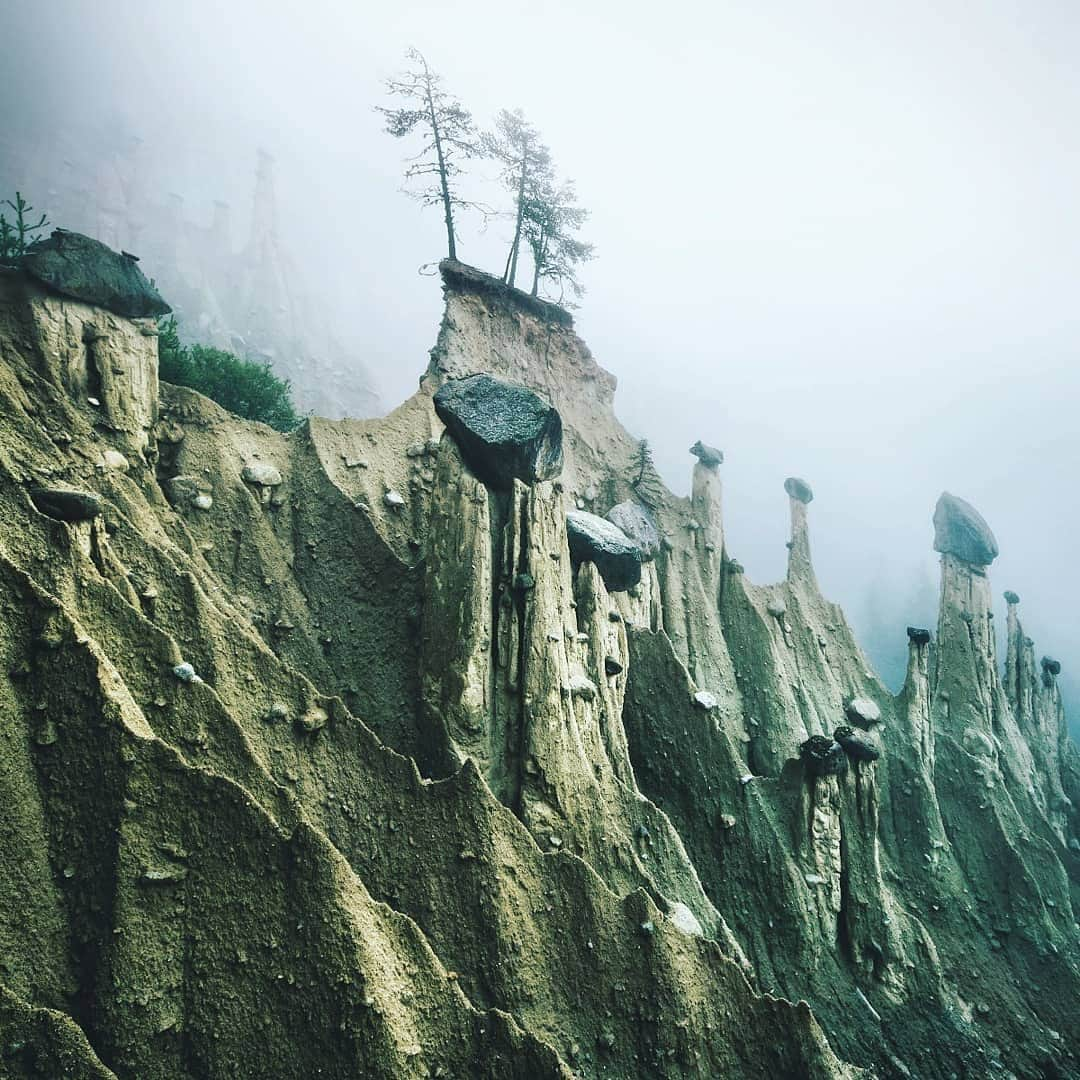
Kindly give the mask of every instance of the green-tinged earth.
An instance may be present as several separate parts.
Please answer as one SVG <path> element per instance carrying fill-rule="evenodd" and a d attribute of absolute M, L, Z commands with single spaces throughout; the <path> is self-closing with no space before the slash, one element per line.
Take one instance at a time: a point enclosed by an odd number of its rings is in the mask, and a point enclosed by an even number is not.
<path fill-rule="evenodd" d="M 1054 662 L 1042 664 L 1010 600 L 1004 665 L 996 655 L 988 555 L 997 542 L 972 507 L 939 511 L 943 579 L 939 624 L 932 636 L 913 627 L 906 684 L 894 697 L 871 670 L 839 608 L 821 597 L 811 559 L 809 484 L 791 481 L 789 573 L 780 584 L 754 585 L 724 542 L 721 451 L 699 445 L 689 500 L 656 491 L 639 514 L 627 467 L 639 446 L 613 416 L 614 383 L 560 315 L 459 264 L 444 266 L 446 313 L 419 391 L 382 420 L 307 420 L 290 434 L 235 416 L 193 390 L 159 381 L 157 324 L 61 294 L 19 270 L 0 274 L 0 1076 L 140 1080 L 402 1077 L 1044 1078 L 1080 1076 L 1080 759 L 1066 732 Z M 455 400 L 454 380 L 481 373 L 528 390 L 493 395 L 530 413 L 504 425 L 461 411 L 464 448 L 446 431 L 433 403 Z M 636 574 L 618 575 L 567 534 L 567 515 L 608 552 L 627 544 Z M 505 440 L 515 467 L 490 467 Z"/>

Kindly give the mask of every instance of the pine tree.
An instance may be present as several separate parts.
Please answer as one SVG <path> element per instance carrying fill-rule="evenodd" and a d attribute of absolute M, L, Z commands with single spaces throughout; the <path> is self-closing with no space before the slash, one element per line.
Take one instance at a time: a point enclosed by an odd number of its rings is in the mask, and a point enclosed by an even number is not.
<path fill-rule="evenodd" d="M 654 507 L 662 500 L 663 485 L 655 466 L 651 447 L 646 439 L 640 439 L 634 448 L 627 474 L 630 487 L 638 498 L 648 506 Z"/>
<path fill-rule="evenodd" d="M 23 199 L 21 193 L 17 191 L 14 200 L 5 200 L 1 205 L 9 207 L 15 216 L 13 222 L 9 222 L 4 215 L 0 213 L 0 261 L 13 261 L 25 253 L 28 246 L 38 238 L 37 234 L 50 225 L 44 212 L 37 221 L 32 223 L 31 218 L 34 208 Z"/>
<path fill-rule="evenodd" d="M 502 280 L 511 286 L 515 286 L 526 209 L 535 196 L 551 179 L 552 167 L 549 149 L 539 140 L 539 132 L 526 121 L 522 110 L 501 110 L 496 119 L 496 132 L 484 134 L 481 144 L 485 153 L 503 164 L 502 181 L 514 196 L 515 229 Z"/>
<path fill-rule="evenodd" d="M 585 291 L 576 276 L 579 265 L 594 258 L 594 246 L 581 240 L 574 235 L 588 219 L 588 211 L 576 205 L 576 192 L 572 181 L 557 185 L 552 179 L 534 189 L 526 203 L 523 215 L 523 231 L 532 251 L 534 266 L 532 296 L 538 295 L 541 281 L 550 281 L 559 288 L 558 302 L 562 303 L 567 287 L 576 299 Z"/>
<path fill-rule="evenodd" d="M 424 186 L 408 193 L 424 206 L 442 205 L 447 234 L 449 259 L 457 260 L 454 209 L 460 207 L 479 208 L 477 204 L 461 197 L 455 184 L 462 171 L 456 159 L 477 156 L 480 152 L 479 137 L 470 114 L 453 95 L 442 89 L 440 76 L 430 69 L 424 56 L 417 49 L 409 49 L 405 56 L 414 66 L 396 78 L 386 80 L 388 94 L 406 99 L 410 104 L 397 109 L 376 107 L 386 119 L 386 132 L 397 138 L 403 138 L 418 130 L 423 134 L 423 145 L 405 172 L 406 182 L 421 179 Z"/>

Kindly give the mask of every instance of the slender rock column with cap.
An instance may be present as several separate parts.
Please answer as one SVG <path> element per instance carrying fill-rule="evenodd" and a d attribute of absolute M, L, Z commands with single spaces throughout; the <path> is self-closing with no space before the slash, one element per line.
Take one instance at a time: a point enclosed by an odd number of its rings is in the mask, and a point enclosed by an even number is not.
<path fill-rule="evenodd" d="M 784 487 L 790 499 L 791 521 L 791 538 L 789 543 L 788 582 L 799 580 L 809 583 L 816 583 L 810 552 L 807 516 L 807 507 L 813 499 L 813 490 L 805 480 L 793 477 L 785 479 Z"/>
<path fill-rule="evenodd" d="M 699 440 L 690 451 L 698 459 L 693 470 L 691 502 L 694 519 L 699 527 L 695 534 L 695 546 L 704 559 L 705 571 L 714 577 L 719 573 L 724 543 L 722 511 L 722 484 L 718 468 L 723 461 L 723 453 L 710 447 L 706 447 Z"/>

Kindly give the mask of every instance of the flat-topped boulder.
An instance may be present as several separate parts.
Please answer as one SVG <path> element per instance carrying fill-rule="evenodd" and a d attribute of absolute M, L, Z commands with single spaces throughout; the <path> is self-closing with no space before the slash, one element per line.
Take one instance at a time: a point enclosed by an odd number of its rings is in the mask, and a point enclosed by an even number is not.
<path fill-rule="evenodd" d="M 661 533 L 651 513 L 639 503 L 629 500 L 618 504 L 608 511 L 606 519 L 618 528 L 641 549 L 642 559 L 646 562 L 656 557 L 661 549 Z"/>
<path fill-rule="evenodd" d="M 515 478 L 529 484 L 555 478 L 561 473 L 563 463 L 562 424 L 558 411 L 527 387 L 484 374 L 475 374 L 445 382 L 434 395 L 434 409 L 458 445 L 469 467 L 488 486 L 502 490 L 512 488 Z"/>
<path fill-rule="evenodd" d="M 625 591 L 637 585 L 641 579 L 642 549 L 619 528 L 608 520 L 584 511 L 572 510 L 567 513 L 567 533 L 571 558 L 575 566 L 585 562 L 594 563 L 609 591 Z"/>
<path fill-rule="evenodd" d="M 31 244 L 20 261 L 21 268 L 32 278 L 61 295 L 103 308 L 125 317 L 156 317 L 170 313 L 171 309 L 138 266 L 136 257 L 123 253 L 117 253 L 99 241 L 78 233 L 57 229 L 47 238 Z"/>
<path fill-rule="evenodd" d="M 971 565 L 982 567 L 988 566 L 999 553 L 997 541 L 985 519 L 965 500 L 945 492 L 940 496 L 935 509 L 933 520 L 935 531 L 934 550 L 944 554 L 950 554 Z"/>

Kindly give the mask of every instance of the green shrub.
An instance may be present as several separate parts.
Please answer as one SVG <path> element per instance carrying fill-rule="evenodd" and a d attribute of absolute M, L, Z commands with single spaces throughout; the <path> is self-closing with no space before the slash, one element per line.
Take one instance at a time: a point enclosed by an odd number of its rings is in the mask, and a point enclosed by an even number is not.
<path fill-rule="evenodd" d="M 179 339 L 175 317 L 159 323 L 159 376 L 163 381 L 193 389 L 209 397 L 230 411 L 242 417 L 263 422 L 280 431 L 290 431 L 301 422 L 292 401 L 290 382 L 276 376 L 268 364 L 242 358 L 224 350 L 202 345 L 183 345 Z"/>

